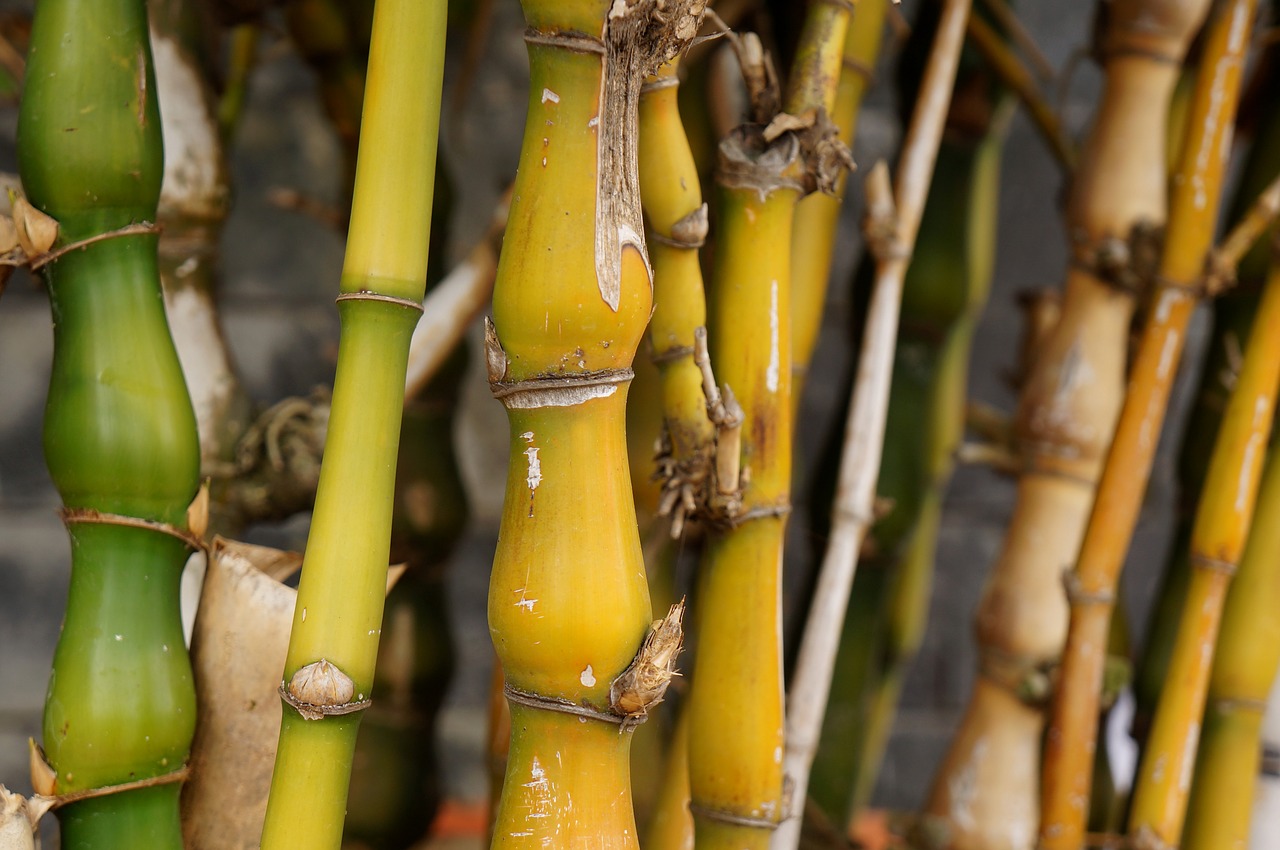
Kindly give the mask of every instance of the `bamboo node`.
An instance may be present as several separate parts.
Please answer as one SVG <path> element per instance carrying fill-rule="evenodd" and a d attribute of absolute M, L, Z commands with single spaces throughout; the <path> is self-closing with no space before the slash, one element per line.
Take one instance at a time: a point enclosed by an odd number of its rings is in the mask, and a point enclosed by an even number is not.
<path fill-rule="evenodd" d="M 702 805 L 691 801 L 688 805 L 689 812 L 695 817 L 732 825 L 773 831 L 778 828 L 779 822 L 771 818 L 745 815 Z"/>
<path fill-rule="evenodd" d="M 357 292 L 340 294 L 335 300 L 337 303 L 366 301 L 384 303 L 402 307 L 420 314 L 424 311 L 421 302 L 410 299 L 406 299 L 378 293 L 367 290 L 362 290 Z"/>
<path fill-rule="evenodd" d="M 547 407 L 565 407 L 574 406 L 593 399 L 611 396 L 617 391 L 617 386 L 631 381 L 635 375 L 631 368 L 622 368 L 539 377 L 512 382 L 490 381 L 492 395 L 510 409 L 533 409 Z"/>
<path fill-rule="evenodd" d="M 138 222 L 67 244 L 55 250 L 40 250 L 39 246 L 44 244 L 43 240 L 37 245 L 22 244 L 0 256 L 0 266 L 20 267 L 24 266 L 35 272 L 74 251 L 82 250 L 94 244 L 111 239 L 137 235 L 159 234 L 162 228 L 157 224 L 146 222 Z M 19 228 L 20 242 L 24 241 L 21 236 L 23 230 Z M 31 250 L 36 253 L 28 254 L 26 250 Z"/>
<path fill-rule="evenodd" d="M 1063 584 L 1068 602 L 1073 606 L 1097 605 L 1112 606 L 1115 602 L 1115 593 L 1113 589 L 1107 589 L 1087 590 L 1076 572 L 1068 567 L 1063 573 Z"/>
<path fill-rule="evenodd" d="M 1032 708 L 1045 708 L 1053 690 L 1053 662 L 1025 657 L 989 646 L 980 648 L 979 663 L 979 674 L 995 685 L 1013 694 L 1022 702 Z"/>
<path fill-rule="evenodd" d="M 606 52 L 605 44 L 602 39 L 578 33 L 539 30 L 535 28 L 528 28 L 523 36 L 526 43 L 544 46 L 558 47 L 572 52 L 604 56 Z"/>
<path fill-rule="evenodd" d="M 170 772 L 129 782 L 61 794 L 57 794 L 57 774 L 48 762 L 42 748 L 29 738 L 31 778 L 32 785 L 36 792 L 28 802 L 33 825 L 47 812 L 81 801 L 163 785 L 185 782 L 190 773 L 190 767 L 186 764 Z"/>
<path fill-rule="evenodd" d="M 1130 850 L 1174 850 L 1175 846 L 1165 842 L 1150 826 L 1143 824 L 1133 834 L 1130 841 Z"/>
<path fill-rule="evenodd" d="M 1264 714 L 1268 706 L 1266 699 L 1254 699 L 1242 697 L 1218 697 L 1208 701 L 1207 708 L 1221 714 L 1240 712 L 1245 712 L 1259 714 Z M 1280 757 L 1280 752 L 1272 750 L 1273 755 Z M 1266 749 L 1262 756 L 1266 758 Z"/>
<path fill-rule="evenodd" d="M 631 664 L 610 685 L 610 705 L 614 712 L 624 715 L 621 732 L 633 728 L 646 718 L 649 710 L 663 701 L 667 689 L 673 677 L 678 675 L 675 664 L 683 644 L 682 618 L 685 610 L 684 598 L 672 606 L 664 618 L 655 620 Z"/>
<path fill-rule="evenodd" d="M 701 206 L 687 214 L 673 224 L 669 236 L 654 230 L 650 231 L 650 239 L 655 242 L 679 249 L 697 250 L 704 245 L 709 229 L 708 205 L 704 202 Z"/>
<path fill-rule="evenodd" d="M 1139 220 L 1133 224 L 1127 236 L 1108 235 L 1092 243 L 1077 235 L 1070 262 L 1075 267 L 1117 290 L 1136 297 L 1149 290 L 1153 282 L 1157 280 L 1163 240 L 1163 228 L 1154 222 Z"/>
<path fill-rule="evenodd" d="M 686 358 L 694 355 L 695 351 L 694 346 L 675 346 L 660 352 L 652 352 L 650 356 L 650 361 L 655 365 L 660 366 Z"/>
<path fill-rule="evenodd" d="M 1192 552 L 1189 557 L 1190 564 L 1194 567 L 1223 574 L 1227 576 L 1232 576 L 1237 572 L 1238 564 L 1232 561 L 1212 557 L 1199 553 Z"/>
<path fill-rule="evenodd" d="M 282 700 L 293 708 L 306 720 L 319 720 L 326 716 L 340 716 L 364 710 L 372 704 L 372 700 L 361 694 L 356 698 L 354 681 L 337 666 L 322 658 L 298 669 L 286 684 L 282 680 L 279 690 Z"/>
<path fill-rule="evenodd" d="M 171 536 L 183 542 L 191 551 L 203 551 L 206 545 L 200 538 L 188 531 L 167 523 L 141 518 L 124 516 L 85 508 L 62 508 L 59 512 L 64 525 L 87 524 L 113 525 L 143 529 Z"/>
<path fill-rule="evenodd" d="M 612 712 L 600 710 L 584 702 L 580 704 L 569 700 L 542 696 L 517 689 L 508 683 L 504 685 L 504 694 L 510 702 L 532 708 L 569 714 L 621 726 L 628 718 Z M 646 719 L 642 717 L 627 728 L 632 728 Z"/>

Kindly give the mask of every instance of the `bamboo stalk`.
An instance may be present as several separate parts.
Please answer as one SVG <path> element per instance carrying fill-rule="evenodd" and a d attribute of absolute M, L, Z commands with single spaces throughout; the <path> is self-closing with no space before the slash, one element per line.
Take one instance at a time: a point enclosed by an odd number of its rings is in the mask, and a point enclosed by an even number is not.
<path fill-rule="evenodd" d="M 1268 266 L 1268 240 L 1262 239 L 1239 262 L 1228 266 L 1236 287 L 1213 299 L 1213 323 L 1193 408 L 1188 416 L 1178 463 L 1180 515 L 1172 551 L 1158 590 L 1156 605 L 1149 622 L 1144 648 L 1134 681 L 1135 703 L 1134 738 L 1144 742 L 1162 684 L 1190 569 L 1186 558 L 1192 521 L 1219 424 L 1247 339 Z M 1255 198 L 1264 196 L 1266 182 L 1280 172 L 1280 111 L 1273 110 L 1258 127 L 1238 184 L 1229 220 L 1237 221 L 1256 210 Z M 1280 77 L 1273 71 L 1270 85 L 1280 85 Z"/>
<path fill-rule="evenodd" d="M 680 537 L 686 518 L 706 509 L 712 483 L 710 472 L 716 429 L 710 418 L 702 388 L 702 371 L 694 360 L 696 329 L 706 325 L 706 302 L 698 251 L 707 236 L 708 214 L 702 199 L 700 180 L 678 108 L 678 60 L 672 60 L 646 81 L 640 95 L 638 166 L 641 200 L 651 233 L 649 251 L 654 277 L 654 310 L 648 333 L 653 359 L 659 373 L 663 447 L 658 463 L 662 484 L 657 513 L 672 516 L 671 535 Z"/>
<path fill-rule="evenodd" d="M 785 769 L 796 800 L 804 800 L 830 686 L 840 632 L 862 542 L 870 525 L 885 426 L 889 388 L 903 284 L 917 236 L 956 77 L 965 25 L 970 9 L 969 0 L 948 0 L 944 5 L 898 168 L 895 194 L 887 198 L 887 171 L 878 165 L 881 177 L 868 180 L 869 242 L 876 257 L 875 277 L 854 392 L 847 419 L 830 542 L 823 559 L 788 698 Z M 798 811 L 779 831 L 775 848 L 794 848 L 799 842 Z"/>
<path fill-rule="evenodd" d="M 803 382 L 820 331 L 840 210 L 842 206 L 847 175 L 840 174 L 833 193 L 815 192 L 801 199 L 796 208 L 792 250 L 792 313 L 793 409 L 798 409 L 803 389 Z M 860 0 L 847 28 L 838 87 L 834 100 L 832 118 L 842 144 L 852 146 L 862 101 L 873 80 L 874 70 L 878 60 L 889 2 L 885 0 Z"/>
<path fill-rule="evenodd" d="M 1256 795 L 1253 801 L 1252 820 L 1248 844 L 1249 850 L 1270 850 L 1280 838 L 1280 679 L 1269 695 L 1261 727 L 1261 758 L 1256 768 L 1258 774 Z"/>
<path fill-rule="evenodd" d="M 1257 783 L 1263 714 L 1280 662 L 1280 621 L 1273 601 L 1280 596 L 1280 498 L 1280 459 L 1273 452 L 1264 472 L 1246 548 L 1228 594 L 1217 639 L 1207 705 L 1182 845 L 1190 850 L 1247 847 L 1254 792 Z M 1280 271 L 1273 272 L 1269 293 L 1280 287 Z"/>
<path fill-rule="evenodd" d="M 262 842 L 264 850 L 296 846 L 339 847 L 351 762 L 360 713 L 371 693 L 382 615 L 397 445 L 409 342 L 424 291 L 440 97 L 446 3 L 415 0 L 382 0 L 375 12 L 356 184 L 339 303 L 342 328 L 332 410 L 284 676 L 285 709 Z M 353 505 L 350 494 L 358 492 L 362 498 Z"/>
<path fill-rule="evenodd" d="M 764 142 L 758 125 L 743 125 L 722 144 L 717 179 L 720 184 L 718 250 L 713 286 L 712 356 L 722 380 L 731 387 L 745 414 L 741 440 L 745 483 L 738 508 L 728 514 L 725 530 L 709 539 L 703 565 L 705 588 L 699 605 L 698 668 L 689 699 L 689 759 L 691 802 L 698 849 L 726 848 L 763 850 L 782 814 L 783 709 L 780 618 L 781 558 L 791 474 L 789 270 L 789 239 L 802 168 L 798 143 L 788 133 L 774 147 Z"/>
<path fill-rule="evenodd" d="M 1086 814 L 1081 800 L 1087 800 L 1098 717 L 1098 696 L 1115 587 L 1142 500 L 1188 322 L 1196 304 L 1212 235 L 1245 52 L 1256 2 L 1236 0 L 1224 6 L 1209 24 L 1201 72 L 1192 101 L 1187 140 L 1176 178 L 1154 301 L 1130 377 L 1128 391 L 1075 568 L 1067 584 L 1071 615 L 1057 691 L 1054 698 L 1042 776 L 1041 840 L 1046 850 L 1074 850 L 1080 846 Z M 1131 820 L 1135 830 L 1143 822 Z"/>
<path fill-rule="evenodd" d="M 54 316 L 54 362 L 44 426 L 45 459 L 64 504 L 63 516 L 71 539 L 71 585 L 45 706 L 43 747 L 51 773 L 36 785 L 42 793 L 59 796 L 63 848 L 181 848 L 178 796 L 195 722 L 195 699 L 179 614 L 179 576 L 193 541 L 186 529 L 186 509 L 196 492 L 199 458 L 195 421 L 162 307 L 154 227 L 162 172 L 162 149 L 145 4 L 128 0 L 86 3 L 52 0 L 40 4 L 33 21 L 26 88 L 19 116 L 19 166 L 29 202 L 59 223 L 55 248 L 82 247 L 49 257 L 43 269 Z"/>
<path fill-rule="evenodd" d="M 960 850 L 1024 850 L 1033 843 L 1038 818 L 1037 781 L 1043 724 L 1044 669 L 1057 658 L 1066 629 L 1067 609 L 1061 586 L 1062 561 L 1077 551 L 1121 397 L 1134 299 L 1129 289 L 1141 276 L 1128 261 L 1140 243 L 1133 235 L 1138 224 L 1157 225 L 1164 216 L 1166 111 L 1183 52 L 1209 3 L 1199 0 L 1171 4 L 1127 0 L 1112 4 L 1106 40 L 1106 80 L 1094 127 L 1082 152 L 1068 208 L 1068 233 L 1076 245 L 1067 276 L 1061 316 L 1043 343 L 1023 385 L 1015 425 L 1020 464 L 1017 501 L 1003 547 L 985 587 L 976 620 L 981 667 L 969 705 L 934 780 L 922 821 L 940 846 Z M 1074 799 L 1083 808 L 1087 793 Z"/>
<path fill-rule="evenodd" d="M 1274 411 L 1277 383 L 1280 379 L 1280 334 L 1252 333 L 1243 365 L 1220 429 L 1191 538 L 1190 559 L 1193 570 L 1166 678 L 1134 792 L 1129 828 L 1131 838 L 1171 846 L 1181 837 L 1189 784 L 1182 779 L 1195 769 L 1195 755 L 1214 656 L 1211 647 L 1216 643 L 1223 605 L 1247 540 Z M 1260 328 L 1280 327 L 1280 273 L 1275 273 L 1265 290 L 1256 318 Z M 1261 690 L 1264 695 L 1269 688 L 1269 680 Z"/>
<path fill-rule="evenodd" d="M 677 54 L 696 33 L 703 10 L 702 3 L 627 2 L 524 0 L 531 73 L 529 109 L 519 170 L 494 295 L 494 319 L 485 346 L 492 389 L 506 406 L 511 429 L 511 457 L 501 525 L 489 591 L 489 627 L 506 679 L 512 735 L 493 839 L 493 847 L 541 847 L 551 844 L 636 848 L 628 765 L 630 730 L 664 692 L 679 641 L 678 614 L 658 626 L 648 639 L 650 608 L 625 452 L 624 418 L 631 364 L 651 311 L 650 275 L 644 250 L 636 161 L 636 110 L 643 77 Z M 653 678 L 640 688 L 634 678 L 642 671 Z"/>

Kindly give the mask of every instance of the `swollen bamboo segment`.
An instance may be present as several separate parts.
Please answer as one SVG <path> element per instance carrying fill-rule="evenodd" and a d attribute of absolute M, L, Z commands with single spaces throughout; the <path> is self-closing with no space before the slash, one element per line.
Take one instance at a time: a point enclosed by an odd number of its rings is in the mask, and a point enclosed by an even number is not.
<path fill-rule="evenodd" d="M 525 0 L 531 80 L 528 120 L 494 295 L 494 323 L 487 337 L 486 354 L 492 390 L 507 408 L 511 431 L 511 463 L 488 604 L 490 631 L 505 673 L 513 734 L 492 843 L 502 847 L 572 846 L 636 848 L 628 763 L 630 729 L 663 695 L 680 641 L 679 611 L 650 628 L 650 606 L 626 459 L 624 418 L 630 367 L 650 314 L 653 296 L 644 242 L 636 159 L 636 111 L 643 78 L 674 57 L 698 30 L 704 3 L 682 3 Z"/>
<path fill-rule="evenodd" d="M 1183 52 L 1208 5 L 1207 0 L 1121 0 L 1112 5 L 1104 46 L 1105 86 L 1098 115 L 1075 178 L 1068 214 L 1070 236 L 1075 243 L 1067 278 L 1062 316 L 1042 347 L 1022 393 L 1016 423 L 1022 466 L 1014 515 L 976 617 L 981 666 L 970 705 L 935 781 L 926 810 L 941 845 L 962 850 L 1024 850 L 1033 843 L 1038 817 L 1036 791 L 1043 718 L 1044 670 L 1056 660 L 1066 631 L 1067 609 L 1062 590 L 1062 571 L 1078 549 L 1122 395 L 1126 349 L 1134 305 L 1132 288 L 1142 275 L 1128 260 L 1142 246 L 1140 225 L 1157 225 L 1165 214 L 1165 115 Z M 1089 797 L 1076 790 L 1069 803 L 1079 809 Z"/>
<path fill-rule="evenodd" d="M 55 353 L 44 432 L 47 463 L 65 505 L 64 515 L 72 540 L 72 581 L 44 713 L 44 749 L 54 775 L 39 791 L 83 799 L 61 809 L 62 845 L 69 848 L 181 848 L 177 800 L 195 720 L 194 690 L 179 617 L 177 583 L 191 543 L 184 516 L 197 486 L 199 455 L 194 416 L 169 334 L 160 293 L 155 235 L 139 224 L 155 220 L 162 169 L 161 137 L 143 1 L 41 2 L 33 26 L 28 68 L 31 75 L 19 118 L 20 165 L 24 188 L 34 205 L 60 222 L 59 247 L 105 236 L 45 266 L 55 325 Z"/>

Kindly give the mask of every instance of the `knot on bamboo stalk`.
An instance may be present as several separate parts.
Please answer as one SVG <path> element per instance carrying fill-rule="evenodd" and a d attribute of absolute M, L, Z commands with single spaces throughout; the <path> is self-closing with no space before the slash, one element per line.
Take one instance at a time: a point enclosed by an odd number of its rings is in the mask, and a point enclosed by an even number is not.
<path fill-rule="evenodd" d="M 781 113 L 774 117 L 764 129 L 763 134 L 765 141 L 770 143 L 784 133 L 792 133 L 799 143 L 801 157 L 805 164 L 804 189 L 806 193 L 818 191 L 835 196 L 839 179 L 844 173 L 856 169 L 850 148 L 839 138 L 839 129 L 824 108 L 808 109 L 799 115 Z"/>
<path fill-rule="evenodd" d="M 1182 0 L 1116 0 L 1111 3 L 1101 5 L 1096 31 L 1100 36 L 1097 52 L 1103 63 L 1115 57 L 1131 56 L 1145 58 L 1156 63 L 1181 66 L 1186 45 L 1201 23 L 1210 4 L 1206 2 L 1186 2 Z"/>
<path fill-rule="evenodd" d="M 1135 222 L 1126 237 L 1110 235 L 1091 243 L 1086 236 L 1077 234 L 1071 260 L 1073 265 L 1120 292 L 1139 297 L 1150 290 L 1157 275 L 1163 246 L 1163 227 L 1153 222 L 1140 220 Z"/>
<path fill-rule="evenodd" d="M 322 658 L 298 669 L 286 684 L 282 680 L 279 691 L 282 699 L 306 720 L 319 720 L 327 716 L 338 716 L 354 713 L 368 708 L 373 701 L 362 694 L 356 694 L 354 681 L 337 666 Z"/>

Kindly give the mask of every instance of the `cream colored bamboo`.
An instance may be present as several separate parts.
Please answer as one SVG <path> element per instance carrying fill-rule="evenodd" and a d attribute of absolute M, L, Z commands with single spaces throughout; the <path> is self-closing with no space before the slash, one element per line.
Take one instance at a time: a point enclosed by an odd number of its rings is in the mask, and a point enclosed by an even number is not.
<path fill-rule="evenodd" d="M 1074 571 L 1067 582 L 1072 615 L 1051 713 L 1042 777 L 1041 842 L 1044 850 L 1077 850 L 1082 844 L 1096 735 L 1105 651 L 1117 581 L 1139 511 L 1191 313 L 1197 304 L 1216 217 L 1243 65 L 1256 4 L 1255 0 L 1232 0 L 1217 11 L 1207 30 L 1202 62 L 1188 120 L 1188 134 L 1175 180 L 1156 290 L 1130 377 L 1124 404 Z M 1162 840 L 1176 842 L 1177 836 L 1161 835 Z"/>
<path fill-rule="evenodd" d="M 1062 571 L 1077 551 L 1121 399 L 1134 295 L 1103 277 L 1109 256 L 1125 254 L 1135 225 L 1163 221 L 1166 192 L 1164 161 L 1166 111 L 1183 52 L 1209 5 L 1207 0 L 1118 0 L 1110 6 L 1110 23 L 1103 43 L 1106 78 L 1099 109 L 1072 186 L 1067 223 L 1075 257 L 1067 272 L 1062 314 L 1034 362 L 1021 395 L 1015 426 L 1021 465 L 1014 515 L 978 610 L 976 629 L 980 652 L 979 675 L 964 718 L 933 783 L 922 821 L 937 845 L 956 850 L 1026 850 L 1033 845 L 1039 817 L 1037 785 L 1044 718 L 1041 704 L 1025 697 L 1060 653 L 1068 615 L 1061 585 Z"/>

